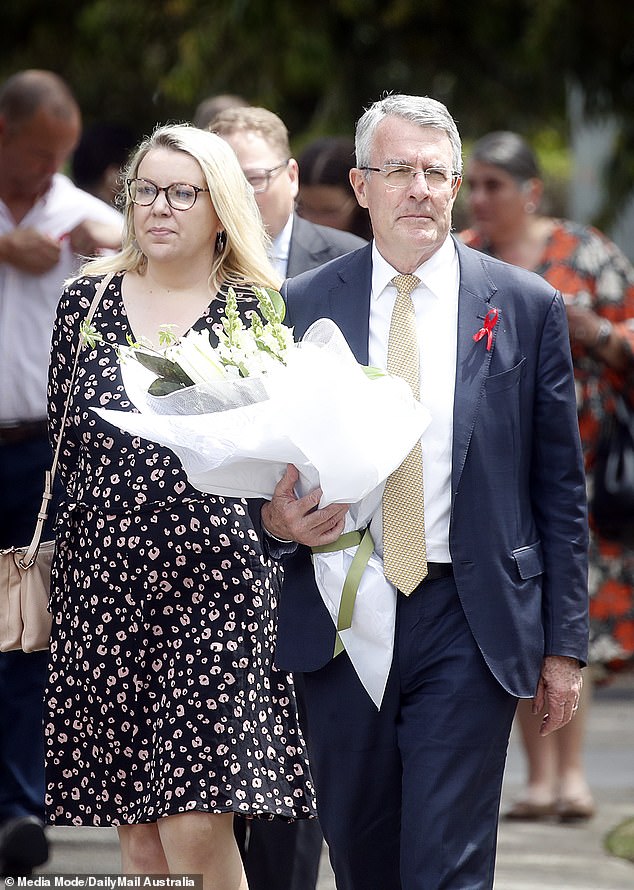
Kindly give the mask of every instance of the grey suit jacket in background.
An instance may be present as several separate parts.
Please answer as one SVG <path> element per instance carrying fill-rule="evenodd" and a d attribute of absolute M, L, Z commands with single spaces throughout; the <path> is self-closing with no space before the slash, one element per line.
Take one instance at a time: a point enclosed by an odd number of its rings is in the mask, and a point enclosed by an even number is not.
<path fill-rule="evenodd" d="M 336 229 L 315 224 L 293 213 L 293 224 L 289 252 L 287 274 L 289 278 L 317 267 L 344 254 L 363 246 L 368 242 L 354 234 Z"/>

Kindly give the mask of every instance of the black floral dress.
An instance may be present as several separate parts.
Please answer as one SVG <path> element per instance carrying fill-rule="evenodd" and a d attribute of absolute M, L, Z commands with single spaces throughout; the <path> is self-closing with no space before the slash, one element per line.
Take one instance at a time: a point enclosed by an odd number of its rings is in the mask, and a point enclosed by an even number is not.
<path fill-rule="evenodd" d="M 281 571 L 264 556 L 245 502 L 200 493 L 190 486 L 177 458 L 169 450 L 123 432 L 101 420 L 90 408 L 101 406 L 129 410 L 113 344 L 124 344 L 130 331 L 121 297 L 121 274 L 113 277 L 92 322 L 107 343 L 82 351 L 59 467 L 68 497 L 58 517 L 52 584 L 53 629 L 45 722 L 48 820 L 51 824 L 112 825 L 142 823 L 190 810 L 292 819 L 315 815 L 312 788 L 291 679 L 273 667 L 274 630 Z M 49 386 L 49 414 L 53 438 L 59 433 L 74 351 L 98 278 L 79 278 L 62 295 L 54 331 Z M 194 328 L 217 328 L 225 306 L 222 289 Z M 241 307 L 256 308 L 254 293 L 242 291 Z"/>

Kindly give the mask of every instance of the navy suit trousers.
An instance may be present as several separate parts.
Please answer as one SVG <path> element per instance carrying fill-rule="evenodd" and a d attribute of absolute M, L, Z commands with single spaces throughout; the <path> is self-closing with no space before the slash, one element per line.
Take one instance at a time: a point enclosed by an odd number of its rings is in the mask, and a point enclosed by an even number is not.
<path fill-rule="evenodd" d="M 318 671 L 304 674 L 310 759 L 316 786 L 319 815 L 340 890 L 487 890 L 492 887 L 501 789 L 511 724 L 518 700 L 501 687 L 487 667 L 468 626 L 452 577 L 424 583 L 409 597 L 398 594 L 394 658 L 383 703 L 379 712 L 363 689 L 345 652 Z"/>

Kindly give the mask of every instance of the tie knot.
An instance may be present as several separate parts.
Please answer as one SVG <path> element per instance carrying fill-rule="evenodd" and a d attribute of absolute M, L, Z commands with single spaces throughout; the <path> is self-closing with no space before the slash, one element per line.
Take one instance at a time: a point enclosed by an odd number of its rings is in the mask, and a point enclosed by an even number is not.
<path fill-rule="evenodd" d="M 410 274 L 400 274 L 393 277 L 392 282 L 396 288 L 398 293 L 403 293 L 409 296 L 420 282 L 420 280 L 416 275 Z"/>

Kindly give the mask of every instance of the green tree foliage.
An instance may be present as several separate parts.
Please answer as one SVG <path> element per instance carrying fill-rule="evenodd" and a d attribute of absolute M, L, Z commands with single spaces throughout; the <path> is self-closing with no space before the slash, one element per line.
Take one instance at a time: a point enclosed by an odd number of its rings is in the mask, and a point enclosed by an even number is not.
<path fill-rule="evenodd" d="M 530 137 L 544 129 L 559 130 L 564 141 L 567 87 L 574 82 L 583 88 L 590 114 L 610 112 L 624 121 L 622 139 L 611 170 L 620 189 L 631 173 L 634 155 L 634 4 L 623 0 L 470 0 L 333 0 L 325 4 L 304 0 L 82 0 L 4 0 L 0 46 L 0 75 L 27 67 L 51 68 L 66 77 L 75 89 L 87 120 L 102 118 L 130 123 L 140 134 L 150 131 L 157 121 L 190 119 L 199 100 L 209 95 L 230 91 L 279 112 L 297 140 L 323 132 L 350 133 L 361 109 L 387 90 L 433 95 L 448 104 L 467 140 L 497 127 L 520 130 Z"/>

